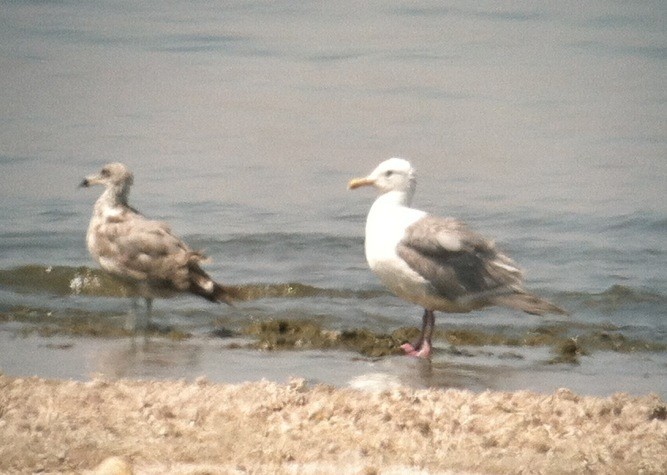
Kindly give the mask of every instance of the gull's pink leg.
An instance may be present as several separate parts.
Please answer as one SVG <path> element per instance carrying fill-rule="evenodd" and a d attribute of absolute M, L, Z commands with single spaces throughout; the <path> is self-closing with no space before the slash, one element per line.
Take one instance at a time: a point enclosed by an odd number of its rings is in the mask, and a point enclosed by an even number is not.
<path fill-rule="evenodd" d="M 416 356 L 417 351 L 414 345 L 410 343 L 406 343 L 402 345 L 401 344 L 401 349 L 403 349 L 406 354 L 410 356 Z"/>
<path fill-rule="evenodd" d="M 406 352 L 406 355 L 426 359 L 430 358 L 431 352 L 431 344 L 425 341 L 424 341 L 417 350 L 412 344 L 406 343 L 400 347 Z"/>
<path fill-rule="evenodd" d="M 404 344 L 400 347 L 405 351 L 407 355 L 422 358 L 430 358 L 432 346 L 431 340 L 435 322 L 434 312 L 431 310 L 425 309 L 422 320 L 422 329 L 419 337 L 413 344 L 407 343 Z"/>

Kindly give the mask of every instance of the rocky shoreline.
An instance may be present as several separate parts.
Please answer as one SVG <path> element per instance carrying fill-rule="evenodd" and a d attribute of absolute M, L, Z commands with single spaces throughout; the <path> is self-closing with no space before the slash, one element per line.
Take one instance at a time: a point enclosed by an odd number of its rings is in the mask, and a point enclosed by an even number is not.
<path fill-rule="evenodd" d="M 262 381 L 233 385 L 211 383 L 203 378 L 192 381 L 146 381 L 97 379 L 81 382 L 0 376 L 0 473 L 179 473 L 183 474 L 272 473 L 521 473 L 667 473 L 667 404 L 656 394 L 636 397 L 618 393 L 607 398 L 580 396 L 564 388 L 548 395 L 529 392 L 474 392 L 456 389 L 417 389 L 390 387 L 371 391 L 322 385 L 308 386 L 302 379 L 283 384 Z"/>

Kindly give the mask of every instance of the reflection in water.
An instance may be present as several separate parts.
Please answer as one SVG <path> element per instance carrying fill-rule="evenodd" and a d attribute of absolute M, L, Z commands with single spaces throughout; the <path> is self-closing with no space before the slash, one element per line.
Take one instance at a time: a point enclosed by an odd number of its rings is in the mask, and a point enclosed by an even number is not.
<path fill-rule="evenodd" d="M 156 339 L 149 336 L 137 337 L 128 339 L 117 346 L 99 352 L 96 356 L 96 372 L 106 377 L 117 378 L 169 378 L 179 374 L 186 375 L 197 374 L 197 370 L 201 367 L 202 349 L 201 345 L 184 342 L 173 342 L 162 338 Z"/>
<path fill-rule="evenodd" d="M 433 360 L 426 360 L 408 359 L 402 373 L 405 383 L 413 387 L 432 388 L 430 387 L 469 389 L 475 391 L 481 391 L 492 388 L 502 387 L 499 381 L 505 373 L 518 370 L 519 368 L 506 367 L 496 364 L 492 367 L 487 366 L 484 362 L 477 359 L 465 358 L 452 361 L 448 355 L 444 357 L 438 357 Z"/>

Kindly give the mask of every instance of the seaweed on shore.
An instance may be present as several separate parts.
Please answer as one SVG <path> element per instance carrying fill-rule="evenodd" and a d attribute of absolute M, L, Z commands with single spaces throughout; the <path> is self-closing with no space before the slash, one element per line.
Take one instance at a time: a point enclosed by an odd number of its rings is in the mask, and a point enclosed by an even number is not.
<path fill-rule="evenodd" d="M 497 329 L 482 329 L 472 326 L 436 330 L 433 338 L 436 346 L 448 345 L 445 351 L 452 355 L 471 356 L 488 353 L 487 347 L 532 348 L 551 348 L 555 356 L 546 362 L 550 364 L 578 364 L 582 356 L 589 355 L 596 351 L 631 352 L 662 352 L 667 350 L 667 345 L 652 341 L 628 338 L 618 329 L 555 324 L 519 331 L 511 328 Z M 418 338 L 419 330 L 415 327 L 401 327 L 389 333 L 376 332 L 365 328 L 332 329 L 313 318 L 280 318 L 234 324 L 234 329 L 218 328 L 209 332 L 210 337 L 229 338 L 243 335 L 252 341 L 241 345 L 267 351 L 324 350 L 342 350 L 355 352 L 367 357 L 378 358 L 402 353 L 401 344 Z M 122 338 L 137 335 L 126 327 L 126 315 L 109 312 L 89 312 L 75 309 L 55 310 L 18 306 L 0 313 L 0 324 L 13 325 L 15 334 L 26 336 L 35 335 L 46 337 L 62 335 L 99 338 Z M 152 322 L 143 334 L 150 337 L 182 340 L 190 338 L 191 334 L 170 325 L 162 325 Z M 239 343 L 232 343 L 229 347 L 238 347 Z"/>

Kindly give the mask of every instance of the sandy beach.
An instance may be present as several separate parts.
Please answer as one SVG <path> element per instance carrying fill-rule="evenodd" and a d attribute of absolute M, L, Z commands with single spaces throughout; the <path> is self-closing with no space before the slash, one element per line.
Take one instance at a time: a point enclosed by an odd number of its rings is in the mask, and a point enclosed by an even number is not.
<path fill-rule="evenodd" d="M 455 389 L 418 390 L 399 387 L 369 390 L 308 385 L 301 379 L 287 383 L 257 382 L 233 385 L 215 384 L 201 378 L 194 381 L 142 381 L 97 379 L 81 382 L 0 376 L 0 472 L 5 473 L 133 473 L 137 474 L 328 473 L 667 473 L 667 405 L 656 395 L 634 397 L 619 393 L 607 398 L 580 396 L 564 388 L 550 395 L 526 392 L 473 392 Z"/>

